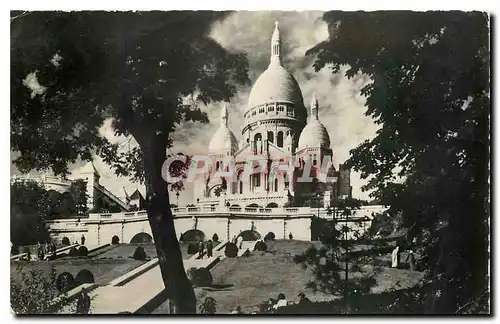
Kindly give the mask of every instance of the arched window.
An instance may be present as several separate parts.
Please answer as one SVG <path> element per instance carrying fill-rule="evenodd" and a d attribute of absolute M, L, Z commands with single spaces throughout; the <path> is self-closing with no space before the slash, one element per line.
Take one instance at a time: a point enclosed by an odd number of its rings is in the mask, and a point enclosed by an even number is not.
<path fill-rule="evenodd" d="M 274 133 L 272 131 L 268 131 L 267 133 L 267 137 L 269 142 L 274 143 Z"/>
<path fill-rule="evenodd" d="M 274 182 L 274 191 L 277 192 L 278 190 L 278 179 L 275 179 Z"/>
<path fill-rule="evenodd" d="M 260 173 L 256 173 L 252 175 L 252 186 L 253 188 L 260 187 L 261 174 Z"/>
<path fill-rule="evenodd" d="M 279 147 L 283 147 L 283 132 L 281 131 L 280 130 L 277 134 L 277 146 Z"/>

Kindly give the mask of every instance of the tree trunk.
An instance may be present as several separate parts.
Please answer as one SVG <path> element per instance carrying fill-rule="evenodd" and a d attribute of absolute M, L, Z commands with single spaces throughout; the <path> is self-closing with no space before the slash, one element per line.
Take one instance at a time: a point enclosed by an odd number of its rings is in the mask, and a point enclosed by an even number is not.
<path fill-rule="evenodd" d="M 162 174 L 161 170 L 166 158 L 167 141 L 168 137 L 163 134 L 151 136 L 144 140 L 138 141 L 143 152 L 147 201 L 147 211 L 148 217 L 156 247 L 161 272 L 167 295 L 174 307 L 171 313 L 182 314 L 196 314 L 196 297 L 191 284 L 186 275 L 183 263 L 182 255 L 175 231 L 173 215 L 170 206 L 166 180 L 162 179 Z"/>

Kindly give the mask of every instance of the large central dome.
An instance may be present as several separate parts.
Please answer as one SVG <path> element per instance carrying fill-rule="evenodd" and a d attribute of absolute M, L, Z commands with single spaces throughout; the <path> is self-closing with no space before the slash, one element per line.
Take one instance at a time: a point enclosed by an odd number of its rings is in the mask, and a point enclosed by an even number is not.
<path fill-rule="evenodd" d="M 289 103 L 293 105 L 296 118 L 304 120 L 307 115 L 306 109 L 303 103 L 303 98 L 300 87 L 294 77 L 282 66 L 281 59 L 281 49 L 279 28 L 277 23 L 272 37 L 271 46 L 271 57 L 269 66 L 259 77 L 254 84 L 249 97 L 247 111 L 259 106 L 266 104 L 281 102 Z"/>

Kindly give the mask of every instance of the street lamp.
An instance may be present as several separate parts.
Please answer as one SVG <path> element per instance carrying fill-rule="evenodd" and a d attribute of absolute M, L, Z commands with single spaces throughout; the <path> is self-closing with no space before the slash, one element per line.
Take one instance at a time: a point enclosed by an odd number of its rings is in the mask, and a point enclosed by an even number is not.
<path fill-rule="evenodd" d="M 179 207 L 179 195 L 180 195 L 179 191 L 176 192 L 177 202 L 177 207 Z"/>

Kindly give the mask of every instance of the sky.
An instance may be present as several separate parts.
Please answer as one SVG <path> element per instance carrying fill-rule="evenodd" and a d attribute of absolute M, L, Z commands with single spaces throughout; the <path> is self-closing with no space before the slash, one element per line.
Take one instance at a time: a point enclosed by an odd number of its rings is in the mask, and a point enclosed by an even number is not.
<path fill-rule="evenodd" d="M 316 73 L 313 68 L 314 57 L 305 55 L 306 51 L 328 37 L 327 25 L 321 20 L 322 12 L 318 11 L 287 12 L 273 11 L 248 12 L 240 11 L 230 15 L 224 20 L 213 25 L 211 36 L 229 51 L 246 53 L 249 61 L 251 86 L 242 87 L 227 105 L 229 112 L 229 125 L 239 142 L 241 138 L 241 130 L 244 124 L 243 114 L 247 106 L 247 102 L 251 87 L 258 77 L 268 67 L 270 55 L 270 43 L 275 21 L 279 22 L 281 36 L 283 64 L 288 71 L 293 74 L 300 86 L 308 113 L 312 96 L 314 92 L 319 102 L 319 117 L 330 135 L 334 166 L 344 162 L 349 157 L 349 151 L 367 139 L 373 137 L 378 128 L 369 117 L 364 116 L 366 99 L 359 92 L 370 80 L 366 75 L 358 75 L 349 80 L 343 74 L 344 70 L 334 75 L 327 66 Z M 173 152 L 182 152 L 188 154 L 205 154 L 211 138 L 220 124 L 221 103 L 214 103 L 200 108 L 208 114 L 210 124 L 203 124 L 188 122 L 181 125 L 172 136 L 174 140 Z M 113 171 L 98 158 L 94 163 L 101 176 L 101 183 L 116 195 L 123 198 L 125 194 L 123 188 L 130 194 L 136 189 L 144 190 L 142 186 L 131 182 L 126 178 L 115 176 Z M 123 143 L 121 148 L 125 150 L 136 144 L 134 140 L 115 136 L 111 124 L 111 120 L 107 120 L 101 129 L 101 134 L 114 142 Z M 368 199 L 368 193 L 361 192 L 361 186 L 367 182 L 360 179 L 359 174 L 352 172 L 353 197 Z M 186 204 L 194 202 L 192 185 L 186 183 L 186 190 L 179 195 L 179 204 Z M 72 167 L 72 176 L 77 177 L 83 166 L 76 165 Z M 174 204 L 176 199 L 170 199 Z"/>

